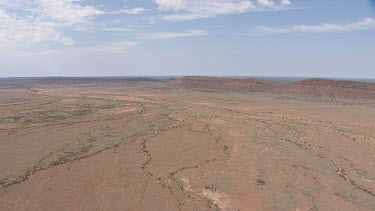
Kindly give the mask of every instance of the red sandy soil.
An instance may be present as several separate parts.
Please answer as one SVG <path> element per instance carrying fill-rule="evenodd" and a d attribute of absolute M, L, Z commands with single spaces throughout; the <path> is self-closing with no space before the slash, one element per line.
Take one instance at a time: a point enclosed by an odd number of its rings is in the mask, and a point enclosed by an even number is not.
<path fill-rule="evenodd" d="M 340 101 L 310 100 L 273 95 L 226 92 L 211 92 L 171 87 L 158 82 L 94 81 L 67 81 L 56 83 L 14 81 L 0 84 L 0 210 L 192 210 L 375 210 L 375 108 L 373 103 L 355 101 L 349 104 Z M 264 82 L 272 88 L 273 83 Z"/>

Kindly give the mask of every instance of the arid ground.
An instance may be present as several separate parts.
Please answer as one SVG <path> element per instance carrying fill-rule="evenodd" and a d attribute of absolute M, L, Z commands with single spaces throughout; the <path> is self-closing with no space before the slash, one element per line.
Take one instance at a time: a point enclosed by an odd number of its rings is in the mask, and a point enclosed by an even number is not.
<path fill-rule="evenodd" d="M 309 98 L 271 93 L 249 93 L 212 90 L 200 90 L 180 87 L 157 81 L 58 80 L 52 81 L 9 80 L 0 82 L 0 210 L 207 210 L 375 210 L 375 105 L 373 101 Z"/>

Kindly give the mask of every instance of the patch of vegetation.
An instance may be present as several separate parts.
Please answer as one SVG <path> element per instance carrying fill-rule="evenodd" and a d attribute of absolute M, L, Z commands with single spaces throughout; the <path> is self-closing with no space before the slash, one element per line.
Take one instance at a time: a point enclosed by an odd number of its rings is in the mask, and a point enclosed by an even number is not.
<path fill-rule="evenodd" d="M 52 122 L 60 120 L 62 120 L 66 119 L 66 117 L 62 115 L 45 115 L 47 116 L 43 116 L 31 118 L 25 120 L 24 123 L 27 124 L 46 123 L 51 122 Z"/>
<path fill-rule="evenodd" d="M 58 158 L 58 159 L 50 163 L 50 166 L 53 166 L 63 164 L 73 160 L 76 158 L 81 156 L 89 151 L 94 145 L 90 144 L 86 144 L 73 151 L 65 152 L 67 154 L 63 156 Z"/>
<path fill-rule="evenodd" d="M 261 186 L 265 186 L 266 183 L 264 183 L 266 182 L 261 179 L 257 179 L 257 185 Z"/>
<path fill-rule="evenodd" d="M 205 189 L 212 190 L 210 191 L 215 192 L 219 189 L 212 184 L 205 186 Z"/>
<path fill-rule="evenodd" d="M 100 106 L 97 108 L 104 109 L 112 109 L 116 107 L 116 105 L 112 104 L 107 104 Z"/>
<path fill-rule="evenodd" d="M 72 114 L 69 115 L 74 116 L 85 116 L 93 113 L 91 112 L 93 111 L 86 109 L 82 109 L 84 110 L 76 110 L 70 113 Z"/>
<path fill-rule="evenodd" d="M 147 107 L 142 107 L 142 108 L 139 112 L 140 115 L 148 111 L 150 109 Z"/>

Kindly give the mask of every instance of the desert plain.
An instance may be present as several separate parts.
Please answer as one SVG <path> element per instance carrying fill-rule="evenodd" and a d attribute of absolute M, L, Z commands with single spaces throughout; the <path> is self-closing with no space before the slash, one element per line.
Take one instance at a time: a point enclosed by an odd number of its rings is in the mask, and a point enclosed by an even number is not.
<path fill-rule="evenodd" d="M 273 92 L 259 82 L 254 88 L 261 91 L 247 90 L 216 89 L 205 82 L 200 85 L 178 81 L 149 80 L 75 79 L 45 79 L 35 80 L 0 80 L 0 210 L 297 210 L 375 210 L 375 117 L 374 88 L 365 96 L 361 90 L 352 90 L 350 96 L 321 96 L 332 91 L 332 85 L 324 88 L 295 89 L 295 95 L 289 91 Z M 274 90 L 284 90 L 284 84 L 280 83 Z M 360 99 L 352 98 L 357 94 L 364 97 Z"/>

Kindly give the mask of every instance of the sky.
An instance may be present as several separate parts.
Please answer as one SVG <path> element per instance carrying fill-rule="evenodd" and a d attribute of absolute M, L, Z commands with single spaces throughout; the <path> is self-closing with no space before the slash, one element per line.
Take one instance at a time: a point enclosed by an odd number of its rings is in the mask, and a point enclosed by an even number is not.
<path fill-rule="evenodd" d="M 158 76 L 162 75 L 263 76 L 327 77 L 352 78 L 375 78 L 375 0 L 0 0 L 0 77 L 83 76 Z"/>

